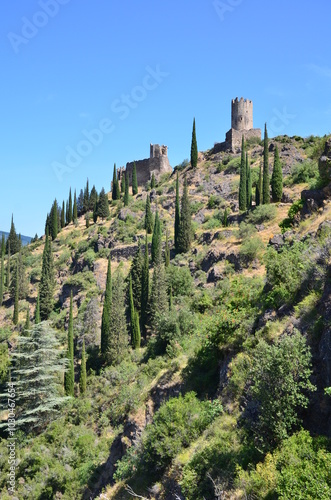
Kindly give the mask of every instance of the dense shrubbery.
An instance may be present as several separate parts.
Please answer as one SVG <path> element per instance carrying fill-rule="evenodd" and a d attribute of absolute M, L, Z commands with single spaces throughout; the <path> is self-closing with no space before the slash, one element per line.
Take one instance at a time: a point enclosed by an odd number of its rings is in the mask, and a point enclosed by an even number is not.
<path fill-rule="evenodd" d="M 252 224 L 261 224 L 272 220 L 276 217 L 277 211 L 275 205 L 261 205 L 257 207 L 251 212 L 250 213 L 248 217 L 248 221 Z"/>

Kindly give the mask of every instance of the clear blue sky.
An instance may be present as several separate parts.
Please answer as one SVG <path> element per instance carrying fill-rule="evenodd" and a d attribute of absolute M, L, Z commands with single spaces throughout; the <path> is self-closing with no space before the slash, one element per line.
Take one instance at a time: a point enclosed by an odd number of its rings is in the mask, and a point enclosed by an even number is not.
<path fill-rule="evenodd" d="M 61 202 L 68 197 L 69 186 L 78 190 L 85 185 L 86 177 L 99 191 L 103 185 L 109 191 L 114 161 L 119 167 L 128 161 L 149 157 L 149 142 L 169 145 L 169 161 L 174 166 L 189 156 L 193 116 L 196 116 L 198 148 L 205 150 L 222 141 L 230 125 L 230 102 L 236 96 L 252 99 L 254 103 L 254 125 L 261 128 L 268 122 L 270 135 L 323 135 L 331 132 L 331 69 L 329 36 L 331 13 L 330 0 L 291 2 L 283 0 L 268 2 L 261 0 L 167 0 L 162 2 L 153 0 L 16 0 L 12 2 L 1 2 L 0 17 L 1 95 L 0 150 L 1 179 L 0 230 L 9 230 L 12 211 L 17 232 L 28 235 L 43 234 L 46 215 L 55 197 Z M 94 144 L 81 143 L 92 129 L 100 129 L 93 137 Z M 84 156 L 66 158 L 68 151 L 77 150 L 77 145 Z"/>

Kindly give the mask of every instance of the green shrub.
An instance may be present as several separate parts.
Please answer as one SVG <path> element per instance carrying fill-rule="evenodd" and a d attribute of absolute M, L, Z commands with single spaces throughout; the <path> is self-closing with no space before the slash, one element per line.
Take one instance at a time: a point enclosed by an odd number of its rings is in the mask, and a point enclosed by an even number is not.
<path fill-rule="evenodd" d="M 262 240 L 258 237 L 251 237 L 244 241 L 241 246 L 239 252 L 240 258 L 243 264 L 246 265 L 250 263 L 255 259 L 259 257 L 261 251 L 264 247 Z"/>
<path fill-rule="evenodd" d="M 311 180 L 316 178 L 319 176 L 318 165 L 317 161 L 313 160 L 307 160 L 302 163 L 297 163 L 293 165 L 290 176 L 285 180 L 285 184 L 290 186 L 295 184 L 306 183 L 310 182 Z"/>
<path fill-rule="evenodd" d="M 304 202 L 300 199 L 293 203 L 290 208 L 288 212 L 288 217 L 279 223 L 279 227 L 281 228 L 281 232 L 284 233 L 288 230 L 293 226 L 294 219 L 296 214 L 302 209 Z"/>
<path fill-rule="evenodd" d="M 226 173 L 239 173 L 240 166 L 241 160 L 240 156 L 233 158 L 227 163 Z"/>
<path fill-rule="evenodd" d="M 208 201 L 207 205 L 208 209 L 213 209 L 217 207 L 221 207 L 224 206 L 225 200 L 219 195 L 211 195 L 208 200 Z"/>
<path fill-rule="evenodd" d="M 272 220 L 276 217 L 277 213 L 277 209 L 276 209 L 275 205 L 269 204 L 271 205 L 261 205 L 257 207 L 251 212 L 250 213 L 247 219 L 248 221 L 249 222 L 255 225 L 257 224 L 261 224 Z"/>
<path fill-rule="evenodd" d="M 244 221 L 242 222 L 241 222 L 239 227 L 238 234 L 239 238 L 243 240 L 249 238 L 253 236 L 257 231 L 253 224 L 247 223 Z"/>
<path fill-rule="evenodd" d="M 171 265 L 167 268 L 167 274 L 168 286 L 172 288 L 172 292 L 174 297 L 182 296 L 186 296 L 191 294 L 193 287 L 193 279 L 188 268 L 186 267 L 182 267 Z"/>

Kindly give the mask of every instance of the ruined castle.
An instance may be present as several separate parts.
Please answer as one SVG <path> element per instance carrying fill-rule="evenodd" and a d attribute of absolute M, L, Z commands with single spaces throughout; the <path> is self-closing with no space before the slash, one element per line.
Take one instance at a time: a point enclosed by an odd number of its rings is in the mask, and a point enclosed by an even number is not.
<path fill-rule="evenodd" d="M 163 145 L 154 144 L 150 144 L 150 158 L 127 163 L 125 171 L 128 173 L 129 177 L 130 184 L 132 184 L 132 174 L 134 162 L 136 164 L 136 168 L 138 185 L 143 185 L 147 183 L 151 178 L 154 172 L 156 179 L 160 177 L 164 173 L 172 173 L 172 168 L 170 165 L 168 157 L 168 147 Z M 123 174 L 124 169 L 119 169 L 119 178 L 121 178 Z"/>
<path fill-rule="evenodd" d="M 245 140 L 254 137 L 261 139 L 261 129 L 253 129 L 253 104 L 250 100 L 242 98 L 239 100 L 237 98 L 232 100 L 231 107 L 231 129 L 226 134 L 226 139 L 224 145 L 226 150 L 231 150 L 232 152 L 236 152 L 241 149 L 242 135 Z"/>

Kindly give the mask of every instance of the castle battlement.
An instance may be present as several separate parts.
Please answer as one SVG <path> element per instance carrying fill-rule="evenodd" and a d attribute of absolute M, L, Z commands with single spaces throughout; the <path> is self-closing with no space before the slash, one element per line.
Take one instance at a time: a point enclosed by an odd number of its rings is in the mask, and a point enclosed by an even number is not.
<path fill-rule="evenodd" d="M 147 183 L 151 178 L 154 172 L 155 177 L 158 178 L 161 174 L 166 173 L 172 173 L 172 168 L 170 165 L 168 157 L 168 147 L 164 145 L 154 144 L 150 144 L 150 158 L 127 163 L 126 166 L 126 171 L 129 176 L 129 181 L 132 182 L 132 175 L 134 162 L 136 164 L 136 168 L 138 185 L 143 185 Z"/>

